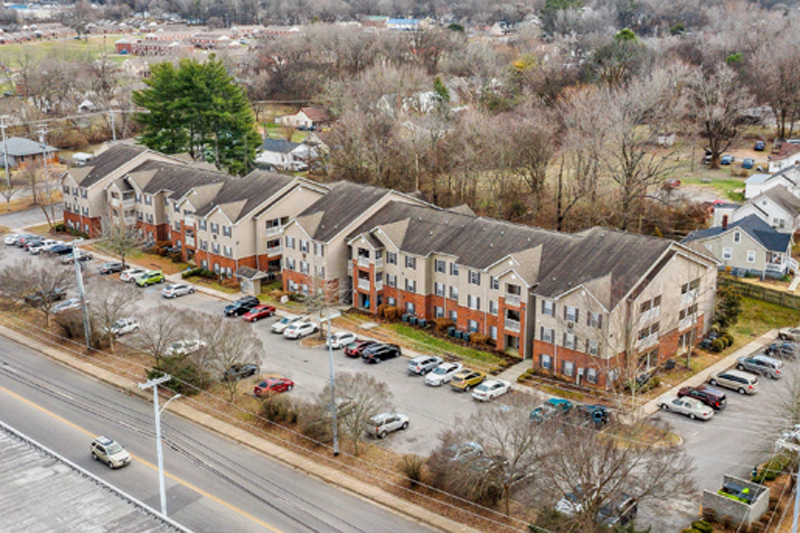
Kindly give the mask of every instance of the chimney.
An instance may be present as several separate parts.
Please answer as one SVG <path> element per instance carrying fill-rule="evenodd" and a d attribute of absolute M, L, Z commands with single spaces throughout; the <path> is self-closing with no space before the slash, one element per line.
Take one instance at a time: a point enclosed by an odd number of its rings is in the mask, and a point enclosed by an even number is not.
<path fill-rule="evenodd" d="M 725 214 L 722 219 L 722 228 L 723 230 L 727 230 L 728 228 L 728 216 L 729 215 Z"/>

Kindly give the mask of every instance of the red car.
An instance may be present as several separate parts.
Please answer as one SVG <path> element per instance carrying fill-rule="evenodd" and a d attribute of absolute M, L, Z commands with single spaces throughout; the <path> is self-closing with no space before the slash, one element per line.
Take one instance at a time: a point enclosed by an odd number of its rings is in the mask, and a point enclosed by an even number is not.
<path fill-rule="evenodd" d="M 276 311 L 275 307 L 270 305 L 262 304 L 263 305 L 258 305 L 249 311 L 243 314 L 242 317 L 245 321 L 255 322 L 262 318 L 270 317 L 274 315 Z"/>
<path fill-rule="evenodd" d="M 362 341 L 357 341 L 350 344 L 345 348 L 344 352 L 346 356 L 356 358 L 360 358 L 364 349 L 371 345 L 376 344 L 375 341 L 364 340 Z"/>
<path fill-rule="evenodd" d="M 277 377 L 275 378 L 268 378 L 257 385 L 254 389 L 255 396 L 259 397 L 263 397 L 270 393 L 279 393 L 292 390 L 294 383 L 292 380 L 282 377 Z"/>

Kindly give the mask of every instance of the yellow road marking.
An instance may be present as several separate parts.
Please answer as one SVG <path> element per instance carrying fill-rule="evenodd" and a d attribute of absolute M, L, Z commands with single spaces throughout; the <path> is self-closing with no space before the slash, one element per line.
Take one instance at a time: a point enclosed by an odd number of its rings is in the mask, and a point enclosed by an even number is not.
<path fill-rule="evenodd" d="M 246 518 L 275 533 L 283 533 L 282 531 L 240 509 L 229 503 L 165 471 L 165 476 L 182 485 Z M 51 417 L 88 436 L 94 438 L 96 434 L 85 429 L 15 393 L 1 386 L 0 391 Z M 134 459 L 138 462 L 157 472 L 157 467 L 137 456 L 131 455 L 132 459 Z"/>

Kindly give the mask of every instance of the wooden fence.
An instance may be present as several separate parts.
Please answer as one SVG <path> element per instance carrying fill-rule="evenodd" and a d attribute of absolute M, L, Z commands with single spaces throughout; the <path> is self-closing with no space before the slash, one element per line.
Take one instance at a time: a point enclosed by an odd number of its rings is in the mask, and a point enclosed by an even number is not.
<path fill-rule="evenodd" d="M 800 297 L 787 292 L 772 289 L 723 276 L 718 276 L 718 286 L 727 286 L 735 288 L 740 295 L 789 308 L 796 309 L 800 309 Z"/>

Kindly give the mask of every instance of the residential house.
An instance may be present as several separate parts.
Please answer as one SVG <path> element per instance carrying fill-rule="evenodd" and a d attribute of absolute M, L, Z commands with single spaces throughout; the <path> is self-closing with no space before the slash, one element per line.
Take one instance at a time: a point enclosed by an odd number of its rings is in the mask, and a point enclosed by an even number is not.
<path fill-rule="evenodd" d="M 280 125 L 306 130 L 318 129 L 330 123 L 332 119 L 330 112 L 326 108 L 320 107 L 302 107 L 296 114 L 276 117 L 275 122 Z"/>
<path fill-rule="evenodd" d="M 28 165 L 36 163 L 43 164 L 45 160 L 49 163 L 55 163 L 58 159 L 56 154 L 60 151 L 57 148 L 25 138 L 19 137 L 10 137 L 4 142 L 0 142 L 0 165 L 4 165 L 3 160 L 6 154 L 8 157 L 8 167 L 12 169 L 22 168 Z"/>
<path fill-rule="evenodd" d="M 745 198 L 748 199 L 757 196 L 768 189 L 778 185 L 784 186 L 794 195 L 800 197 L 800 167 L 796 166 L 790 166 L 774 174 L 764 174 L 758 173 L 745 180 Z"/>
<path fill-rule="evenodd" d="M 359 18 L 360 24 L 365 27 L 374 28 L 385 28 L 386 24 L 389 19 L 389 16 L 375 16 L 369 15 L 367 16 L 363 16 Z"/>
<path fill-rule="evenodd" d="M 214 49 L 226 47 L 230 44 L 231 39 L 226 35 L 218 33 L 199 33 L 191 36 L 191 43 L 195 48 L 210 49 Z"/>
<path fill-rule="evenodd" d="M 351 232 L 386 204 L 392 201 L 420 204 L 425 203 L 413 196 L 386 189 L 347 182 L 334 182 L 326 194 L 290 221 L 284 230 L 283 249 L 283 278 L 284 290 L 309 294 L 323 293 L 328 300 L 349 302 L 353 294 L 352 270 L 350 266 L 350 251 L 347 239 Z"/>
<path fill-rule="evenodd" d="M 371 206 L 372 214 L 346 232 L 348 272 L 330 272 L 333 255 L 310 234 L 288 226 L 285 246 L 299 251 L 285 254 L 284 283 L 287 290 L 310 292 L 316 281 L 353 295 L 353 306 L 374 313 L 380 304 L 395 305 L 404 312 L 426 319 L 445 317 L 453 321 L 459 330 L 487 335 L 497 347 L 533 359 L 533 365 L 578 381 L 604 387 L 619 375 L 620 365 L 632 361 L 636 369 L 657 365 L 685 348 L 708 329 L 713 306 L 717 267 L 712 257 L 668 240 L 633 235 L 598 228 L 572 235 L 482 218 L 466 212 L 439 209 L 421 202 L 393 201 Z M 313 206 L 296 220 L 297 225 L 313 230 L 323 223 Z"/>
<path fill-rule="evenodd" d="M 266 165 L 277 168 L 292 171 L 298 171 L 308 169 L 308 161 L 316 155 L 316 151 L 311 145 L 304 143 L 296 143 L 281 139 L 277 139 L 267 138 L 257 150 L 257 155 L 255 161 L 256 164 Z"/>
<path fill-rule="evenodd" d="M 800 140 L 790 140 L 783 143 L 778 154 L 770 157 L 769 164 L 769 173 L 775 173 L 790 168 L 800 163 Z"/>
<path fill-rule="evenodd" d="M 794 195 L 784 185 L 776 185 L 765 190 L 757 196 L 750 199 L 745 204 L 724 204 L 715 206 L 714 217 L 712 221 L 712 227 L 720 227 L 740 220 L 752 215 L 756 215 L 779 232 L 792 233 L 800 229 L 800 198 Z"/>
<path fill-rule="evenodd" d="M 711 254 L 718 260 L 721 269 L 743 275 L 747 273 L 763 277 L 767 276 L 780 277 L 790 272 L 797 272 L 797 262 L 791 258 L 792 244 L 792 234 L 779 231 L 769 225 L 759 215 L 751 214 L 746 217 L 720 226 L 692 232 L 681 242 L 686 245 Z"/>

